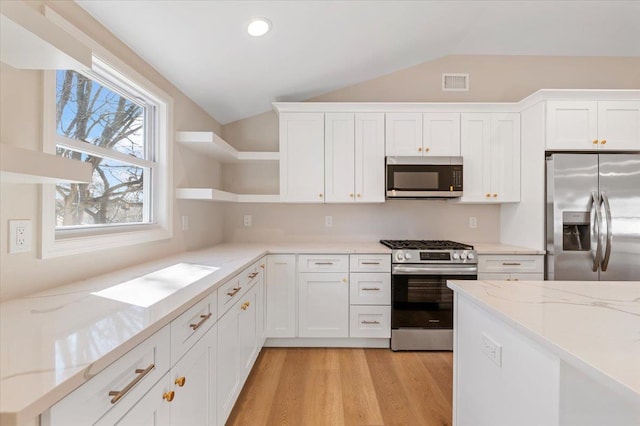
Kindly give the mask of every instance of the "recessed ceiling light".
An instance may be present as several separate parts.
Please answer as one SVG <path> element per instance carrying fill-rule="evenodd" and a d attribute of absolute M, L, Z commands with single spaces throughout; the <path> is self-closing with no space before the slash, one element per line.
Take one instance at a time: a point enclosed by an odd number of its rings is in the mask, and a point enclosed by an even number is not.
<path fill-rule="evenodd" d="M 271 23 L 268 19 L 264 18 L 258 18 L 251 21 L 246 29 L 251 36 L 258 37 L 265 35 L 271 28 Z"/>

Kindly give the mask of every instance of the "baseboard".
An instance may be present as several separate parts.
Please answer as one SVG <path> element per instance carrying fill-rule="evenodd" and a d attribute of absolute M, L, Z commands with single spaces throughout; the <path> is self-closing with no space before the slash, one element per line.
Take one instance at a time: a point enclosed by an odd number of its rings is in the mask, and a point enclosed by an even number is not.
<path fill-rule="evenodd" d="M 390 348 L 390 339 L 382 338 L 267 338 L 264 347 L 318 347 L 369 348 Z"/>

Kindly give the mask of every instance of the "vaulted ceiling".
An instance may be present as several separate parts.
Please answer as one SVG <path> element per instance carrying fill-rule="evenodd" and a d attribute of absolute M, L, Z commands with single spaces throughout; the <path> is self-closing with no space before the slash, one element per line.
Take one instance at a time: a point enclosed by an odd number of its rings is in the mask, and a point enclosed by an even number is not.
<path fill-rule="evenodd" d="M 80 0 L 76 2 L 215 118 L 223 124 L 267 111 L 273 101 L 299 101 L 443 56 L 467 54 L 582 56 L 640 56 L 640 1 L 279 1 L 216 1 Z M 255 38 L 247 35 L 246 26 L 253 17 L 267 17 L 272 23 L 272 31 L 263 37 Z"/>

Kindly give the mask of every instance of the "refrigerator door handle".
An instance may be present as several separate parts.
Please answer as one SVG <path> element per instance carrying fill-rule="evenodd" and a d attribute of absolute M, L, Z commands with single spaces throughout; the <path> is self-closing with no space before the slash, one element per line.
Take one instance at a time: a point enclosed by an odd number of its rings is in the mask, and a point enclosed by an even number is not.
<path fill-rule="evenodd" d="M 602 220 L 600 209 L 600 202 L 598 195 L 595 191 L 591 193 L 591 211 L 595 210 L 595 221 L 593 220 L 594 216 L 593 214 L 590 215 L 591 219 L 590 230 L 590 234 L 591 240 L 593 243 L 594 233 L 597 241 L 596 244 L 596 251 L 593 260 L 592 272 L 597 272 L 600 264 L 601 263 L 602 253 L 601 236 Z"/>
<path fill-rule="evenodd" d="M 601 269 L 603 272 L 606 271 L 608 266 L 612 247 L 612 223 L 610 206 L 608 198 L 605 192 L 602 190 L 601 195 L 602 203 L 605 208 L 606 230 L 606 246 L 603 261 L 602 259 Z"/>

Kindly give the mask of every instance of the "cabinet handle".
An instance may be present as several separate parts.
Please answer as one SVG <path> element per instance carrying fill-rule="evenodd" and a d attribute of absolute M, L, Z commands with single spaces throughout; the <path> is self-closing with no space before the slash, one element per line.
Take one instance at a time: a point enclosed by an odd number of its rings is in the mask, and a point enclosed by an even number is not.
<path fill-rule="evenodd" d="M 183 375 L 182 377 L 177 378 L 174 383 L 180 387 L 183 387 L 185 385 L 186 379 Z"/>
<path fill-rule="evenodd" d="M 200 315 L 201 320 L 196 324 L 190 324 L 190 327 L 195 331 L 205 322 L 212 316 L 212 313 L 207 314 L 209 315 Z"/>
<path fill-rule="evenodd" d="M 350 198 L 354 198 L 354 194 L 352 193 L 349 194 Z"/>
<path fill-rule="evenodd" d="M 315 265 L 332 265 L 335 263 L 331 262 L 314 262 Z"/>
<path fill-rule="evenodd" d="M 241 310 L 245 311 L 250 305 L 250 303 L 251 302 L 247 301 L 241 305 Z"/>
<path fill-rule="evenodd" d="M 364 262 L 360 262 L 364 265 L 380 265 L 380 262 L 369 262 L 371 261 L 367 262 L 363 261 Z"/>
<path fill-rule="evenodd" d="M 228 296 L 233 297 L 240 291 L 242 287 L 233 288 L 233 291 L 227 293 Z"/>
<path fill-rule="evenodd" d="M 114 397 L 110 401 L 112 405 L 116 403 L 124 396 L 141 380 L 150 372 L 155 368 L 155 364 L 151 363 L 147 368 L 143 369 L 135 369 L 135 374 L 139 375 L 122 389 L 123 390 L 117 391 L 111 391 L 107 394 Z"/>
<path fill-rule="evenodd" d="M 361 194 L 357 194 L 357 198 L 361 198 Z"/>
<path fill-rule="evenodd" d="M 593 140 L 592 144 L 596 145 L 597 143 L 598 145 L 598 140 L 596 139 L 597 140 Z"/>
<path fill-rule="evenodd" d="M 600 143 L 603 145 L 607 143 L 607 141 L 606 140 L 602 140 Z"/>
<path fill-rule="evenodd" d="M 521 263 L 517 262 L 502 262 L 502 265 L 505 266 L 521 266 Z"/>
<path fill-rule="evenodd" d="M 255 272 L 250 274 L 247 276 L 251 279 L 255 278 L 259 273 L 260 272 Z"/>
<path fill-rule="evenodd" d="M 319 195 L 319 198 L 322 198 L 323 196 L 323 195 L 321 192 Z"/>
<path fill-rule="evenodd" d="M 378 321 L 370 321 L 364 320 L 360 323 L 365 324 L 380 324 L 380 322 Z"/>
<path fill-rule="evenodd" d="M 418 147 L 418 151 L 421 152 L 422 152 L 422 147 Z"/>
<path fill-rule="evenodd" d="M 487 198 L 491 197 L 491 195 L 492 194 L 488 193 L 486 195 Z"/>
<path fill-rule="evenodd" d="M 377 287 L 372 287 L 374 288 L 362 288 L 363 291 L 380 291 L 381 289 Z"/>
<path fill-rule="evenodd" d="M 273 262 L 277 265 L 287 265 L 287 262 Z"/>
<path fill-rule="evenodd" d="M 429 152 L 430 150 L 431 149 L 427 147 L 426 149 L 425 147 L 425 152 Z"/>
<path fill-rule="evenodd" d="M 265 268 L 265 264 L 261 264 L 260 267 L 260 268 L 264 269 Z"/>
<path fill-rule="evenodd" d="M 497 193 L 494 193 L 493 196 L 495 199 L 497 197 Z"/>
<path fill-rule="evenodd" d="M 343 278 L 342 281 L 343 283 L 347 283 L 348 282 L 347 278 Z"/>
<path fill-rule="evenodd" d="M 173 400 L 175 396 L 175 393 L 172 389 L 171 391 L 165 392 L 162 397 L 164 397 L 162 398 L 168 402 L 174 401 Z"/>
<path fill-rule="evenodd" d="M 516 278 L 515 277 L 514 281 L 518 281 L 520 279 Z"/>

